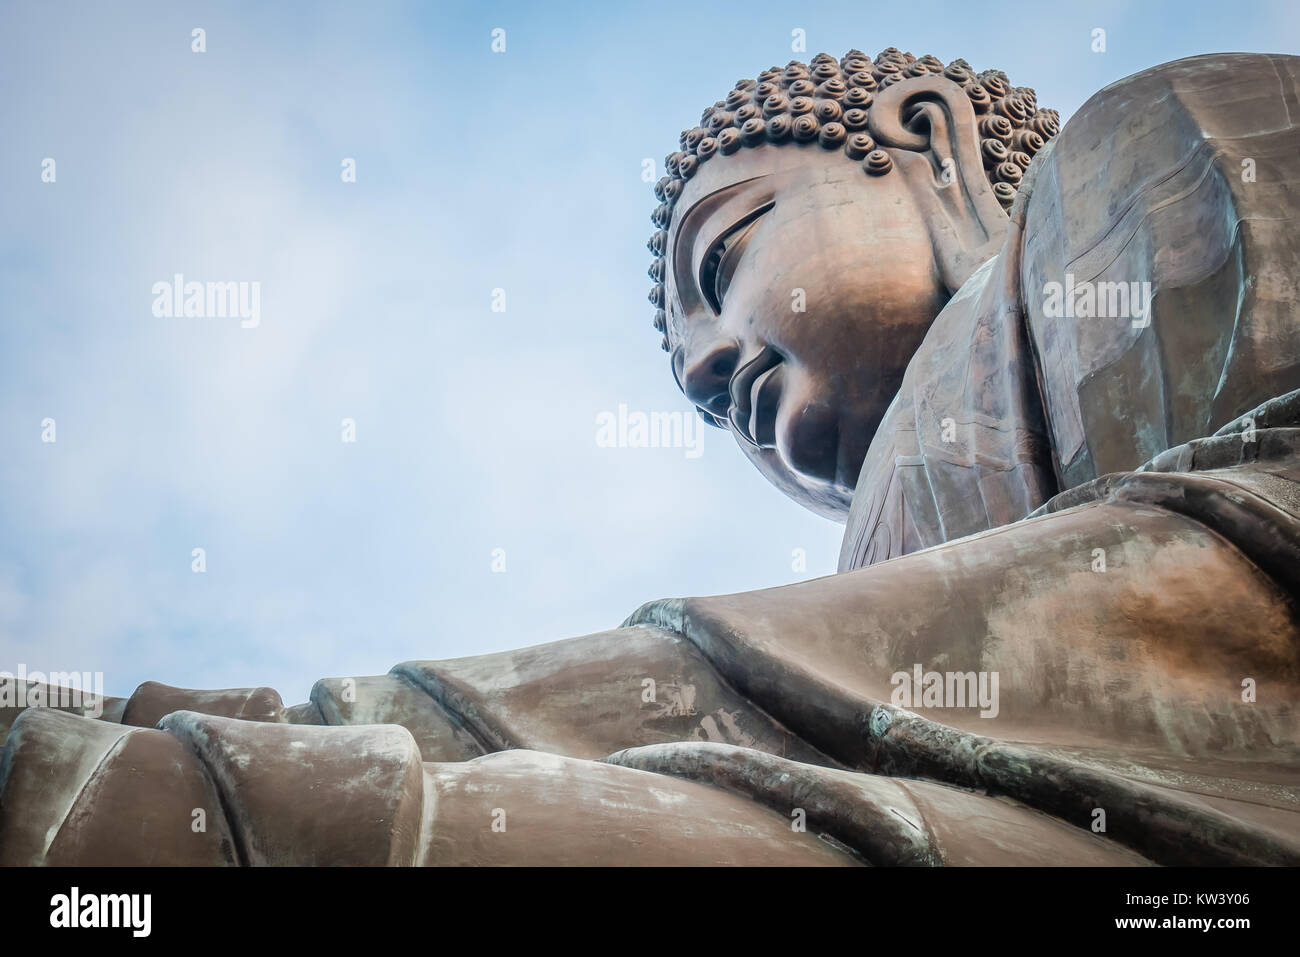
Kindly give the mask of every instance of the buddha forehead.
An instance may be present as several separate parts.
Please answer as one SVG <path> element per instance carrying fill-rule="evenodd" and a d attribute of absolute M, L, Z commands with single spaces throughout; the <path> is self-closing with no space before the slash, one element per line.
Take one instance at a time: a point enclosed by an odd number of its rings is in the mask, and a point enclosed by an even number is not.
<path fill-rule="evenodd" d="M 873 60 L 855 49 L 839 59 L 820 53 L 807 64 L 793 61 L 784 68 L 771 67 L 752 80 L 740 80 L 726 97 L 704 111 L 700 125 L 681 134 L 681 149 L 665 158 L 667 174 L 654 185 L 659 204 L 651 218 L 657 228 L 648 245 L 655 258 L 648 273 L 655 282 L 650 294 L 664 350 L 670 349 L 669 316 L 676 322 L 674 275 L 697 266 L 693 259 L 703 256 L 695 241 L 721 220 L 737 221 L 774 200 L 783 187 L 794 183 L 810 169 L 848 162 L 861 168 L 857 175 L 885 179 L 893 169 L 893 158 L 871 138 L 869 119 L 873 102 L 880 90 L 912 78 L 940 74 L 964 90 L 979 121 L 983 160 L 996 197 L 1007 208 L 1014 199 L 1021 175 L 1033 155 L 1058 128 L 1056 112 L 1038 109 L 1032 89 L 1012 87 L 1004 74 L 991 70 L 976 74 L 963 59 L 945 65 L 932 55 L 918 58 L 890 47 Z"/>

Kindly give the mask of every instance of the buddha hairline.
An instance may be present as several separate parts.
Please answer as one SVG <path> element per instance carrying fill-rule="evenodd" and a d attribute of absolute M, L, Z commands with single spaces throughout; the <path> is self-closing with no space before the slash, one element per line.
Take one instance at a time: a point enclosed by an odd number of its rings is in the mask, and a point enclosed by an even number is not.
<path fill-rule="evenodd" d="M 792 60 L 785 68 L 771 67 L 752 79 L 739 80 L 726 98 L 705 109 L 699 126 L 681 133 L 680 150 L 665 157 L 666 174 L 653 186 L 660 204 L 650 217 L 656 228 L 647 245 L 655 257 L 648 274 L 655 282 L 648 297 L 656 308 L 654 326 L 663 334 L 662 347 L 668 351 L 665 305 L 666 241 L 673 205 L 697 167 L 717 154 L 730 155 L 742 147 L 773 143 L 816 143 L 826 150 L 842 150 L 849 159 L 861 162 L 866 175 L 886 175 L 894 166 L 890 155 L 877 147 L 868 131 L 868 113 L 876 91 L 912 77 L 938 73 L 964 88 L 977 116 L 983 164 L 994 193 L 1003 208 L 1011 207 L 1023 174 L 1035 153 L 1059 131 L 1059 115 L 1055 110 L 1038 109 L 1033 89 L 1011 86 L 1004 72 L 991 70 L 976 74 L 963 58 L 946 65 L 931 54 L 918 58 L 890 47 L 873 61 L 859 50 L 851 50 L 840 60 L 822 52 L 806 64 Z"/>

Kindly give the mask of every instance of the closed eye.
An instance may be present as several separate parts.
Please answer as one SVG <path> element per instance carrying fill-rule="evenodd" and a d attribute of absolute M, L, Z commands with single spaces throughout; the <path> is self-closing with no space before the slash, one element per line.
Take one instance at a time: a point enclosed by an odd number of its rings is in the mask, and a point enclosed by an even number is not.
<path fill-rule="evenodd" d="M 699 287 L 703 297 L 715 314 L 720 314 L 727 290 L 741 260 L 749 240 L 753 235 L 762 216 L 768 212 L 774 204 L 768 203 L 751 213 L 735 224 L 715 242 L 701 264 L 699 280 Z"/>

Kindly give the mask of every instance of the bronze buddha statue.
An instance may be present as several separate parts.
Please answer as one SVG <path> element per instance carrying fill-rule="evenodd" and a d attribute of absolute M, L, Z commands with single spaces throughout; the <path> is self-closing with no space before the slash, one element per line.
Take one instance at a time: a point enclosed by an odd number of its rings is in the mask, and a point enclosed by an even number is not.
<path fill-rule="evenodd" d="M 649 602 L 615 630 L 501 654 L 399 664 L 388 675 L 317 681 L 308 703 L 286 708 L 271 688 L 195 691 L 148 683 L 95 718 L 47 707 L 0 711 L 0 863 L 169 864 L 774 864 L 1300 864 L 1300 380 L 1300 58 L 1249 54 L 1207 55 L 1157 66 L 1100 90 L 1066 124 L 1003 74 L 890 50 L 789 64 L 741 82 L 686 132 L 656 189 L 652 303 L 677 383 L 708 423 L 727 429 L 771 484 L 816 512 L 846 522 L 839 575 L 732 596 Z"/>

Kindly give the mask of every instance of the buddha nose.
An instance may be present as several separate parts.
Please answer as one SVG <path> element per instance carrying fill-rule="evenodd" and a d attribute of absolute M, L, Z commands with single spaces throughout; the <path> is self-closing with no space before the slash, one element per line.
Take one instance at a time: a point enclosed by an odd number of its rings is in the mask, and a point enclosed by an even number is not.
<path fill-rule="evenodd" d="M 690 401 L 711 414 L 720 418 L 726 417 L 730 404 L 729 386 L 730 380 L 737 367 L 742 350 L 739 341 L 731 340 L 716 344 L 697 357 L 688 357 L 682 378 L 683 392 Z"/>

